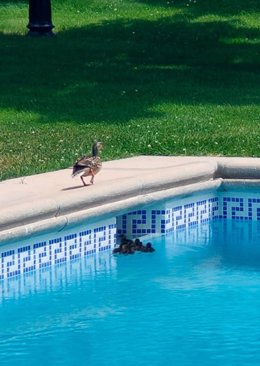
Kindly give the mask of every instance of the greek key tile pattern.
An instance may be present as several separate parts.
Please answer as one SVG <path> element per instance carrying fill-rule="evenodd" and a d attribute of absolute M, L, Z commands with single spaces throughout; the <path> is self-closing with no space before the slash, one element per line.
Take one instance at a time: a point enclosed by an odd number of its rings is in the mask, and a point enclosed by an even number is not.
<path fill-rule="evenodd" d="M 29 243 L 28 245 L 19 245 L 15 246 L 11 249 L 6 249 L 6 247 L 2 247 L 0 253 L 0 280 L 33 271 L 37 269 L 42 269 L 50 266 L 64 263 L 77 258 L 104 251 L 113 248 L 116 242 L 116 223 L 114 217 L 111 222 L 89 228 L 85 230 L 60 236 L 42 241 Z"/>
<path fill-rule="evenodd" d="M 253 220 L 254 221 L 260 221 L 260 199 L 258 193 L 248 193 L 241 197 L 241 194 L 235 194 L 231 192 L 225 193 L 219 192 L 218 195 L 212 193 L 207 197 L 200 197 L 199 199 L 195 197 L 191 200 L 185 199 L 177 201 L 173 201 L 165 204 L 160 204 L 160 207 L 143 209 L 135 211 L 129 212 L 117 218 L 117 230 L 118 234 L 124 234 L 132 236 L 139 236 L 153 234 L 163 234 L 180 229 L 187 228 L 201 224 L 213 219 Z"/>
<path fill-rule="evenodd" d="M 219 198 L 213 196 L 208 198 L 204 198 L 200 200 L 195 200 L 195 202 L 190 202 L 186 200 L 164 204 L 158 209 L 151 208 L 134 211 L 121 216 L 117 221 L 117 228 L 118 234 L 125 234 L 133 236 L 138 236 L 152 234 L 164 234 L 175 230 L 197 225 L 219 217 L 220 208 L 219 203 Z"/>
<path fill-rule="evenodd" d="M 259 221 L 260 219 L 260 198 L 240 197 L 228 197 L 224 196 L 223 199 L 223 218 L 242 220 L 250 220 Z"/>
<path fill-rule="evenodd" d="M 1 290 L 0 303 L 6 300 L 24 297 L 33 293 L 40 293 L 48 291 L 53 291 L 61 286 L 61 282 L 63 288 L 67 288 L 71 286 L 72 281 L 81 282 L 83 277 L 87 276 L 91 277 L 93 273 L 96 273 L 101 271 L 110 274 L 116 267 L 116 261 L 115 257 L 105 255 L 105 251 L 98 255 L 86 256 L 78 261 L 71 261 L 53 266 L 48 266 L 40 270 L 30 271 L 22 276 L 14 276 L 5 281 L 1 281 Z"/>

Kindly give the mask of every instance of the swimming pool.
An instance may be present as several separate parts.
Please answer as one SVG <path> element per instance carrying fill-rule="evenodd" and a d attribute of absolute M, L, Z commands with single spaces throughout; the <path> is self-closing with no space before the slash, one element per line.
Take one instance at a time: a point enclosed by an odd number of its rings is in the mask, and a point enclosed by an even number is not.
<path fill-rule="evenodd" d="M 176 365 L 258 365 L 260 361 L 259 347 L 260 335 L 260 317 L 259 313 L 260 299 L 260 231 L 259 222 L 248 220 L 215 219 L 199 225 L 181 229 L 153 239 L 156 252 L 114 256 L 108 251 L 82 258 L 11 278 L 3 282 L 0 309 L 0 365 L 56 365 L 71 366 L 76 364 L 94 366 L 109 365 L 131 365 L 157 366 L 166 363 Z"/>
<path fill-rule="evenodd" d="M 223 184 L 218 189 L 186 194 L 143 207 L 138 206 L 122 211 L 110 217 L 102 217 L 97 221 L 92 221 L 61 231 L 6 244 L 1 249 L 0 346 L 0 365 L 57 365 L 87 364 L 91 366 L 104 365 L 161 365 L 165 363 L 185 365 L 201 364 L 208 365 L 258 365 L 260 360 L 258 352 L 260 336 L 259 295 L 260 275 L 260 201 L 259 188 L 250 188 L 227 184 Z M 130 256 L 112 256 L 111 252 L 116 242 L 116 233 L 142 237 L 144 241 L 152 238 L 156 253 L 143 253 Z"/>

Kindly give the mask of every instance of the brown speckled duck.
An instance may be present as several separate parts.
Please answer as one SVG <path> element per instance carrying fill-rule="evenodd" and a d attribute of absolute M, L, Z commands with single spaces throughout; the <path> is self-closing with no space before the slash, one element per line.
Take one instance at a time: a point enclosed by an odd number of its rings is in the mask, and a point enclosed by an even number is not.
<path fill-rule="evenodd" d="M 91 176 L 91 178 L 90 183 L 93 184 L 95 175 L 101 170 L 102 164 L 101 160 L 99 156 L 99 152 L 102 148 L 102 143 L 98 141 L 94 141 L 92 148 L 92 155 L 86 156 L 84 156 L 79 159 L 74 163 L 73 168 L 72 177 L 79 175 L 85 187 L 87 185 L 83 178 L 84 177 Z"/>

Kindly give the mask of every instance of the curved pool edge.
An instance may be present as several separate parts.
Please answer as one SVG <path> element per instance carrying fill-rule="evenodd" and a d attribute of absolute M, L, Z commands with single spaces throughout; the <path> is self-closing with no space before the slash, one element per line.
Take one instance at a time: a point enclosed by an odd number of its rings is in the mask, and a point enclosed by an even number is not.
<path fill-rule="evenodd" d="M 34 236 L 43 234 L 47 231 L 53 233 L 59 233 L 67 229 L 67 228 L 76 226 L 86 219 L 89 224 L 93 222 L 98 221 L 100 218 L 105 219 L 114 214 L 121 215 L 129 209 L 134 209 L 142 205 L 146 207 L 171 198 L 186 197 L 203 191 L 212 191 L 220 188 L 223 180 L 219 178 L 218 179 L 206 181 L 180 187 L 171 188 L 164 190 L 152 192 L 116 201 L 100 205 L 76 212 L 69 213 L 58 217 L 52 217 L 8 230 L 4 230 L 0 232 L 0 245 L 9 244 L 15 242 L 20 238 L 30 238 Z"/>
<path fill-rule="evenodd" d="M 1 190 L 5 195 L 0 197 L 1 206 L 0 215 L 0 243 L 5 244 L 13 241 L 20 237 L 30 237 L 48 230 L 61 231 L 69 225 L 73 225 L 84 219 L 90 220 L 117 211 L 122 211 L 128 207 L 143 204 L 148 204 L 157 200 L 194 192 L 201 190 L 219 186 L 223 180 L 243 185 L 245 181 L 254 182 L 255 186 L 260 186 L 260 158 L 228 158 L 206 157 L 141 157 L 118 160 L 104 163 L 103 173 L 97 177 L 95 186 L 83 187 L 79 186 L 77 180 L 70 181 L 70 169 L 25 178 L 25 182 L 18 179 L 1 182 Z M 12 198 L 9 205 L 8 195 Z"/>

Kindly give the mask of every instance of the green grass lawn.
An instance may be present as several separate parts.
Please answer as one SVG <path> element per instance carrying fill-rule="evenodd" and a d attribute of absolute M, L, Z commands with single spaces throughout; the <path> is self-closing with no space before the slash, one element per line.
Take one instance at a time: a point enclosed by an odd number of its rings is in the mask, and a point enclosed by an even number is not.
<path fill-rule="evenodd" d="M 0 0 L 0 180 L 69 167 L 78 156 L 90 152 L 91 141 L 96 137 L 104 142 L 103 161 L 142 154 L 184 155 L 260 156 L 260 76 L 259 72 L 260 48 L 260 0 L 221 0 L 212 2 L 208 0 L 113 0 L 100 2 L 96 0 L 52 0 L 52 10 L 56 37 L 33 38 L 27 36 L 28 10 L 27 1 Z"/>

